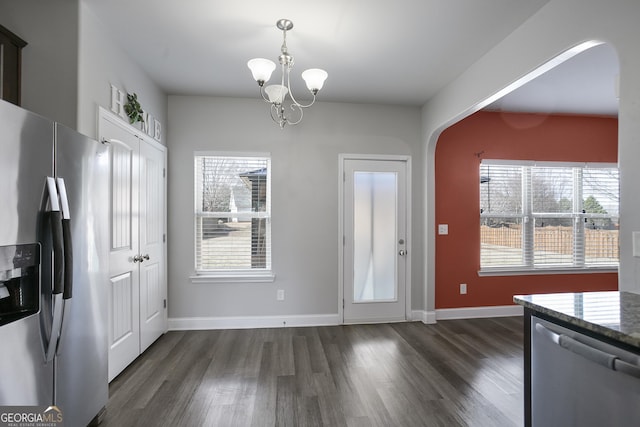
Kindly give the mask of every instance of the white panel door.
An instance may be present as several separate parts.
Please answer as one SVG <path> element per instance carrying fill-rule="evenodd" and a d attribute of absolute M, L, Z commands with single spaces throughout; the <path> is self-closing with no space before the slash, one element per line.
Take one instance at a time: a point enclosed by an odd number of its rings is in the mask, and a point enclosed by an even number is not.
<path fill-rule="evenodd" d="M 142 140 L 140 144 L 140 206 L 139 210 L 140 226 L 140 253 L 142 257 L 140 264 L 140 329 L 141 333 L 140 352 L 144 350 L 166 331 L 166 326 L 166 284 L 164 248 L 164 225 L 165 187 L 164 183 L 165 157 L 164 151 Z"/>
<path fill-rule="evenodd" d="M 388 160 L 366 160 L 344 159 L 344 206 L 343 210 L 344 248 L 343 294 L 344 302 L 344 323 L 382 322 L 406 320 L 406 258 L 407 248 L 406 237 L 407 210 L 406 206 L 407 166 L 406 161 Z"/>
<path fill-rule="evenodd" d="M 139 271 L 137 259 L 139 244 L 139 228 L 138 209 L 139 189 L 138 185 L 139 165 L 139 141 L 135 136 L 108 121 L 101 120 L 100 139 L 110 142 L 110 185 L 111 195 L 110 218 L 111 233 L 110 252 L 109 326 L 109 382 L 140 354 L 139 293 Z"/>

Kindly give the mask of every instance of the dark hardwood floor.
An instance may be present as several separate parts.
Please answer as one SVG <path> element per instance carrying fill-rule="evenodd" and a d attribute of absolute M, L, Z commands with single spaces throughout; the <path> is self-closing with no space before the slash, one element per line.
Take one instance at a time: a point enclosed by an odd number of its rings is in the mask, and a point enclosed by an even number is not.
<path fill-rule="evenodd" d="M 110 384 L 110 398 L 101 426 L 364 426 L 517 426 L 523 424 L 523 392 L 522 317 L 441 321 L 432 326 L 416 322 L 388 324 L 297 328 L 168 332 Z"/>

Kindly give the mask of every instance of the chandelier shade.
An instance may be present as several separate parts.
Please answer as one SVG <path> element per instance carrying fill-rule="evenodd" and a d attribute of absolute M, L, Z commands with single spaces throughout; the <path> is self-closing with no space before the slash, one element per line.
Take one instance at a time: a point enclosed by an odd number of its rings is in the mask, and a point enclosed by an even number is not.
<path fill-rule="evenodd" d="M 271 118 L 283 129 L 287 124 L 294 125 L 301 122 L 304 108 L 308 108 L 315 103 L 317 92 L 321 90 L 328 75 L 327 71 L 317 68 L 306 69 L 301 75 L 312 96 L 312 100 L 307 104 L 302 104 L 296 100 L 291 90 L 290 77 L 290 72 L 294 64 L 294 58 L 288 51 L 286 40 L 287 31 L 293 29 L 293 22 L 287 19 L 279 19 L 275 25 L 283 32 L 283 42 L 281 48 L 281 53 L 278 58 L 282 73 L 280 84 L 266 85 L 277 65 L 272 61 L 264 58 L 255 58 L 248 61 L 247 65 L 259 87 L 260 93 L 264 101 L 270 104 L 270 110 Z M 287 110 L 284 105 L 288 104 Z"/>
<path fill-rule="evenodd" d="M 263 58 L 256 58 L 249 60 L 247 64 L 252 73 L 253 77 L 258 83 L 262 82 L 263 84 L 270 79 L 272 73 L 275 69 L 276 65 L 273 61 Z"/>
<path fill-rule="evenodd" d="M 315 69 L 309 69 L 304 71 L 301 75 L 306 84 L 308 89 L 314 93 L 317 93 L 323 86 L 324 82 L 328 76 L 327 72 L 321 69 L 313 68 Z"/>
<path fill-rule="evenodd" d="M 282 104 L 286 95 L 287 95 L 288 90 L 285 86 L 281 85 L 269 85 L 263 90 L 266 92 L 269 102 L 277 104 Z"/>

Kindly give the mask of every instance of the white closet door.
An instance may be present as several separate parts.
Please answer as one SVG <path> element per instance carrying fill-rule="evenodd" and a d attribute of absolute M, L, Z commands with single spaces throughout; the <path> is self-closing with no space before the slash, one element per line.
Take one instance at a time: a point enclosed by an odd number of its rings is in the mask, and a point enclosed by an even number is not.
<path fill-rule="evenodd" d="M 166 311 L 165 307 L 166 295 L 164 247 L 164 217 L 165 195 L 164 175 L 165 165 L 165 152 L 141 139 L 140 144 L 140 253 L 143 259 L 139 266 L 140 270 L 140 350 L 143 351 L 166 331 Z"/>
<path fill-rule="evenodd" d="M 111 233 L 110 254 L 109 325 L 109 382 L 140 354 L 139 289 L 139 262 L 136 261 L 139 247 L 139 221 L 137 213 L 139 196 L 138 178 L 139 174 L 139 139 L 116 125 L 106 120 L 100 120 L 100 138 L 110 142 L 110 181 L 111 195 L 110 218 Z"/>

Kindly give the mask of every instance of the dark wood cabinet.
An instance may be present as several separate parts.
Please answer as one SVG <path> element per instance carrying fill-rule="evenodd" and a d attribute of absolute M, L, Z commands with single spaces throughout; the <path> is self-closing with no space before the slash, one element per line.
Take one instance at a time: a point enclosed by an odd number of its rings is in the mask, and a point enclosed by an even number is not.
<path fill-rule="evenodd" d="M 0 26 L 0 98 L 17 105 L 21 104 L 21 49 L 27 45 L 26 42 L 1 25 Z"/>

